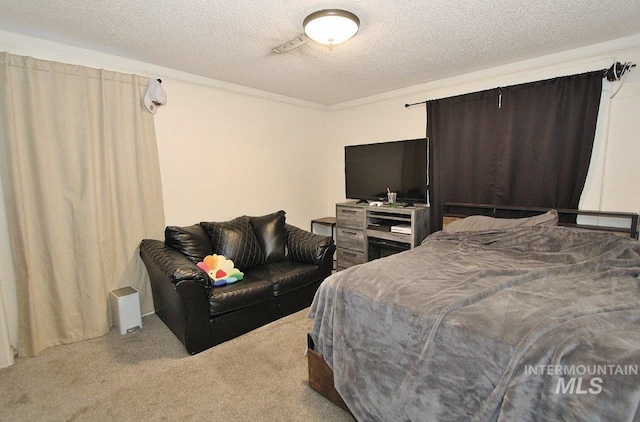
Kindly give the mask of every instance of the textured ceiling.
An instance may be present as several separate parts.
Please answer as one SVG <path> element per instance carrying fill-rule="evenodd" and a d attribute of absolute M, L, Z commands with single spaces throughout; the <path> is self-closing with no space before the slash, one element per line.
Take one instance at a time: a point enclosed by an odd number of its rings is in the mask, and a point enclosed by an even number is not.
<path fill-rule="evenodd" d="M 640 0 L 432 0 L 426 1 L 404 0 L 333 1 L 301 0 L 157 0 L 153 1 L 43 0 L 0 0 L 0 29 L 33 36 L 116 55 L 323 105 L 331 105 L 444 78 L 593 44 L 640 33 Z M 302 33 L 302 21 L 309 13 L 326 8 L 341 8 L 355 13 L 361 20 L 360 33 L 346 44 L 330 49 L 311 42 L 284 54 L 274 54 L 271 49 Z"/>

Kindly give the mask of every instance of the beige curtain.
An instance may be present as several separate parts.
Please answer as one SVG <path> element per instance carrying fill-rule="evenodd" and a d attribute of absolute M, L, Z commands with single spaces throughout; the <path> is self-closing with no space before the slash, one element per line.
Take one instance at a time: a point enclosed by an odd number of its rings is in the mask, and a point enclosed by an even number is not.
<path fill-rule="evenodd" d="M 107 296 L 112 289 L 130 285 L 140 292 L 142 313 L 151 312 L 153 307 L 148 278 L 137 249 L 142 237 L 160 237 L 165 226 L 158 157 L 153 116 L 144 109 L 142 99 L 148 79 L 136 76 L 0 53 L 0 164 L 16 277 L 19 313 L 19 356 L 32 356 L 49 347 L 104 335 L 111 327 Z"/>

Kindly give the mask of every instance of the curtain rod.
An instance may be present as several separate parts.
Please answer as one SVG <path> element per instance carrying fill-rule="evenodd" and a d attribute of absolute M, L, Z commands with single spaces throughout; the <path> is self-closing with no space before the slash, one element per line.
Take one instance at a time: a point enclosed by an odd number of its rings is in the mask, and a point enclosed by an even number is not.
<path fill-rule="evenodd" d="M 429 101 L 420 101 L 422 102 L 418 102 L 409 104 L 405 104 L 405 106 L 406 108 L 411 107 L 416 105 L 425 104 Z"/>
<path fill-rule="evenodd" d="M 613 81 L 620 80 L 621 76 L 627 71 L 629 71 L 637 65 L 631 62 L 626 62 L 622 65 L 620 62 L 616 62 L 608 69 L 602 69 L 604 75 L 609 81 Z M 405 108 L 428 103 L 428 100 L 414 103 L 406 103 Z"/>

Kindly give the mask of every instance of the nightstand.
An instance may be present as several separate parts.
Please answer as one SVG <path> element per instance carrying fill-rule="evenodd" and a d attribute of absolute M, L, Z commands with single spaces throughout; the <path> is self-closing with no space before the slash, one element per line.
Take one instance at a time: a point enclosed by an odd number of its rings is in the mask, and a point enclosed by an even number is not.
<path fill-rule="evenodd" d="M 311 230 L 310 230 L 313 234 L 313 230 L 314 224 L 316 224 L 329 227 L 331 228 L 331 234 L 332 240 L 336 241 L 335 240 L 334 235 L 334 230 L 336 226 L 336 218 L 334 217 L 322 217 L 324 218 L 320 218 L 311 220 Z"/>

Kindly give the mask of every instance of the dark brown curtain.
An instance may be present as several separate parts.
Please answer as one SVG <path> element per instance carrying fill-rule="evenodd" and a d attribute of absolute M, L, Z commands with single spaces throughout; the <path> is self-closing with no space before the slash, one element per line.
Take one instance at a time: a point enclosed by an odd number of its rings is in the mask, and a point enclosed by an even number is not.
<path fill-rule="evenodd" d="M 447 202 L 453 202 L 567 208 L 576 210 L 584 186 L 591 156 L 602 87 L 603 71 L 593 72 L 489 90 L 427 102 L 427 135 L 430 140 L 430 191 L 432 211 L 432 229 L 440 230 L 442 205 Z"/>

